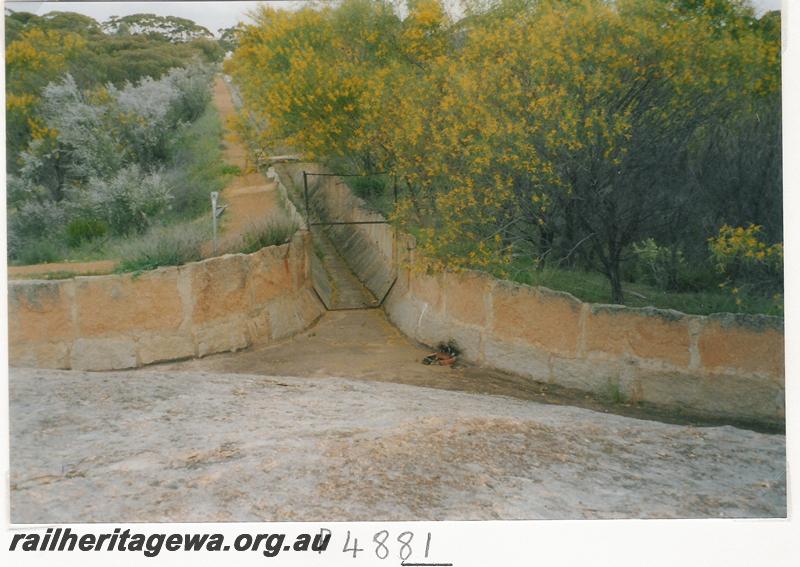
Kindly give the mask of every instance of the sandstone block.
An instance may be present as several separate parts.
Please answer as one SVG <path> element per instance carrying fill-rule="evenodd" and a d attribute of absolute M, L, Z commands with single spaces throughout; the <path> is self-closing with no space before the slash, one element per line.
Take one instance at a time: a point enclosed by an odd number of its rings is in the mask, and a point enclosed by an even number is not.
<path fill-rule="evenodd" d="M 437 312 L 442 310 L 444 303 L 444 299 L 442 291 L 442 275 L 433 276 L 417 273 L 412 273 L 411 282 L 411 291 L 415 298 L 420 301 L 428 304 L 429 308 Z"/>
<path fill-rule="evenodd" d="M 138 336 L 138 346 L 139 360 L 142 365 L 163 361 L 174 360 L 191 357 L 195 355 L 195 348 L 193 339 L 190 333 L 186 332 L 182 333 L 155 333 Z"/>
<path fill-rule="evenodd" d="M 271 324 L 271 335 L 273 340 L 289 337 L 304 329 L 305 327 L 303 320 L 298 312 L 295 297 L 289 298 L 280 298 L 270 301 L 267 307 Z"/>
<path fill-rule="evenodd" d="M 688 367 L 690 360 L 690 344 L 689 327 L 690 317 L 675 311 L 648 309 L 632 309 L 619 306 L 592 305 L 586 321 L 586 348 L 588 352 L 598 352 L 617 357 L 634 356 L 644 359 L 657 360 L 682 368 Z"/>
<path fill-rule="evenodd" d="M 490 337 L 485 340 L 483 348 L 485 363 L 491 367 L 520 375 L 537 381 L 546 382 L 550 381 L 551 376 L 549 360 L 551 356 L 547 352 L 534 346 L 506 341 L 499 341 Z"/>
<path fill-rule="evenodd" d="M 529 344 L 549 352 L 567 356 L 574 356 L 577 351 L 581 303 L 572 296 L 539 288 L 533 288 L 505 282 L 498 282 L 492 293 L 493 324 L 491 330 L 494 337 L 500 340 L 510 340 Z"/>
<path fill-rule="evenodd" d="M 701 330 L 698 341 L 701 363 L 704 370 L 713 373 L 754 373 L 768 375 L 782 383 L 784 378 L 784 338 L 782 327 L 773 318 L 759 317 L 738 317 L 731 315 L 709 316 Z"/>
<path fill-rule="evenodd" d="M 784 419 L 784 390 L 782 385 L 766 379 L 750 376 L 716 374 L 699 377 L 682 373 L 662 373 L 646 372 L 639 376 L 641 400 L 666 407 L 675 408 L 714 417 L 740 419 L 750 419 L 762 422 L 779 423 Z"/>
<path fill-rule="evenodd" d="M 145 330 L 165 330 L 178 329 L 184 316 L 177 284 L 177 270 L 173 268 L 166 268 L 137 276 L 125 275 L 93 276 L 76 278 L 75 300 L 77 305 L 79 337 L 90 337 L 114 335 Z"/>
<path fill-rule="evenodd" d="M 447 273 L 444 278 L 444 287 L 446 298 L 446 308 L 447 316 L 468 324 L 480 326 L 486 325 L 488 321 L 487 304 L 487 296 L 491 290 L 491 277 L 475 272 L 465 272 L 463 273 Z"/>
<path fill-rule="evenodd" d="M 18 343 L 9 345 L 9 364 L 13 367 L 45 368 L 56 369 L 70 369 L 70 353 L 69 344 L 65 342 L 35 342 L 33 343 Z"/>
<path fill-rule="evenodd" d="M 136 345 L 132 339 L 122 338 L 95 338 L 91 339 L 81 338 L 75 341 L 71 355 L 71 368 L 75 370 L 87 370 L 91 371 L 114 370 L 133 368 L 137 366 Z"/>
<path fill-rule="evenodd" d="M 419 302 L 415 301 L 411 295 L 398 295 L 393 291 L 387 299 L 384 305 L 389 320 L 402 332 L 406 335 L 415 339 L 417 338 L 417 330 L 422 307 Z"/>
<path fill-rule="evenodd" d="M 203 324 L 218 319 L 222 319 L 236 313 L 246 313 L 250 307 L 250 300 L 248 291 L 249 261 L 246 255 L 236 254 L 213 258 L 191 265 L 191 290 L 194 301 L 194 306 L 192 314 L 192 321 L 194 325 Z"/>
<path fill-rule="evenodd" d="M 303 323 L 304 327 L 308 327 L 318 320 L 325 310 L 319 299 L 312 289 L 305 288 L 298 293 L 298 312 Z"/>
<path fill-rule="evenodd" d="M 268 309 L 264 308 L 259 311 L 250 314 L 247 320 L 247 333 L 253 343 L 260 342 L 269 340 L 271 333 L 271 329 Z"/>
<path fill-rule="evenodd" d="M 242 350 L 250 345 L 250 341 L 247 335 L 247 320 L 239 315 L 222 320 L 218 320 L 195 328 L 194 332 L 197 349 L 197 356 L 202 357 L 213 353 Z"/>
<path fill-rule="evenodd" d="M 272 299 L 291 292 L 293 286 L 291 270 L 287 256 L 288 250 L 286 246 L 265 248 L 246 257 L 249 267 L 249 274 L 245 283 L 250 292 L 253 306 L 261 306 Z"/>
<path fill-rule="evenodd" d="M 24 345 L 42 341 L 71 340 L 74 336 L 70 290 L 74 283 L 70 281 L 11 281 L 8 286 L 9 300 L 9 345 Z"/>
<path fill-rule="evenodd" d="M 614 398 L 618 393 L 626 400 L 636 399 L 638 394 L 633 376 L 634 372 L 632 361 L 626 361 L 622 359 L 606 360 L 598 360 L 590 358 L 566 358 L 554 356 L 550 359 L 552 372 L 550 382 L 563 387 L 592 393 L 604 398 Z"/>

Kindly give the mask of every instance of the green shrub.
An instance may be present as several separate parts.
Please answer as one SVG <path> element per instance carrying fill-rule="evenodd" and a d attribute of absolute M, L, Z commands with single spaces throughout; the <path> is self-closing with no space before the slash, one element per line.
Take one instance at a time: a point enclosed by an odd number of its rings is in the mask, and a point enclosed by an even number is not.
<path fill-rule="evenodd" d="M 14 263 L 20 265 L 31 265 L 45 263 L 57 262 L 63 259 L 63 249 L 57 242 L 49 238 L 24 241 L 15 252 L 15 259 Z"/>
<path fill-rule="evenodd" d="M 634 269 L 638 280 L 662 290 L 674 290 L 679 287 L 678 283 L 681 273 L 685 271 L 687 264 L 682 252 L 678 248 L 674 250 L 666 246 L 660 246 L 652 237 L 633 244 L 632 249 L 635 258 Z"/>
<path fill-rule="evenodd" d="M 173 198 L 171 204 L 173 213 L 179 218 L 188 219 L 209 213 L 210 208 L 209 194 L 214 191 L 220 191 L 224 188 L 225 176 L 232 172 L 223 163 L 219 143 L 222 137 L 222 126 L 218 112 L 213 105 L 208 105 L 204 113 L 195 122 L 183 129 L 170 146 L 170 168 L 167 175 Z"/>
<path fill-rule="evenodd" d="M 84 219 L 80 218 L 71 221 L 67 227 L 67 242 L 70 248 L 75 248 L 86 242 L 105 236 L 109 230 L 107 224 L 102 221 L 93 219 Z"/>
<path fill-rule="evenodd" d="M 370 176 L 345 177 L 346 182 L 352 190 L 354 194 L 363 199 L 369 208 L 377 212 L 387 215 L 392 212 L 394 205 L 394 195 L 390 180 L 386 175 L 368 175 Z"/>
<path fill-rule="evenodd" d="M 142 232 L 169 208 L 172 198 L 171 189 L 161 170 L 146 172 L 137 165 L 131 165 L 122 169 L 110 178 L 90 178 L 85 193 L 86 207 L 91 213 L 107 222 L 110 229 L 115 235 L 124 235 Z"/>
<path fill-rule="evenodd" d="M 154 227 L 150 231 L 134 240 L 127 241 L 119 246 L 115 252 L 121 260 L 117 270 L 123 272 L 151 270 L 162 266 L 169 266 L 180 265 L 202 259 L 202 252 L 203 244 L 208 241 L 210 234 L 209 226 L 204 223 L 190 222 L 175 225 Z"/>

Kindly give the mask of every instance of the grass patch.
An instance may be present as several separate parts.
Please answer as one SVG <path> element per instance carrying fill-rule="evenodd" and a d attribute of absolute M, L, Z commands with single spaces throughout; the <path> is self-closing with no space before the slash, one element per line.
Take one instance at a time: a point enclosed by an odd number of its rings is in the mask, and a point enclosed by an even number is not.
<path fill-rule="evenodd" d="M 664 309 L 672 309 L 689 314 L 707 315 L 714 313 L 743 313 L 777 315 L 782 316 L 782 311 L 771 299 L 756 297 L 745 298 L 741 305 L 737 305 L 735 296 L 725 291 L 708 291 L 674 292 L 664 291 L 643 283 L 624 282 L 623 287 L 625 298 L 625 305 L 633 307 L 654 307 Z M 529 268 L 512 270 L 506 279 L 533 286 L 542 286 L 555 290 L 568 292 L 584 302 L 597 303 L 610 303 L 611 289 L 608 281 L 602 274 L 575 270 L 562 270 L 550 268 L 539 270 Z"/>
<path fill-rule="evenodd" d="M 242 173 L 240 166 L 229 164 L 223 164 L 220 171 L 223 175 L 232 176 L 240 176 Z"/>
<path fill-rule="evenodd" d="M 262 222 L 253 224 L 248 227 L 240 238 L 227 245 L 222 253 L 242 253 L 249 254 L 270 246 L 279 245 L 289 242 L 294 234 L 298 230 L 298 226 L 294 221 L 270 219 Z"/>
<path fill-rule="evenodd" d="M 605 396 L 606 401 L 612 404 L 622 404 L 627 402 L 627 399 L 620 386 L 618 382 L 613 382 L 609 381 L 606 389 Z"/>
<path fill-rule="evenodd" d="M 175 266 L 203 259 L 203 244 L 209 239 L 211 231 L 209 223 L 201 222 L 188 222 L 173 225 L 154 227 L 145 234 L 135 240 L 124 242 L 115 247 L 115 255 L 121 259 L 116 272 L 138 272 L 150 270 L 163 266 Z"/>

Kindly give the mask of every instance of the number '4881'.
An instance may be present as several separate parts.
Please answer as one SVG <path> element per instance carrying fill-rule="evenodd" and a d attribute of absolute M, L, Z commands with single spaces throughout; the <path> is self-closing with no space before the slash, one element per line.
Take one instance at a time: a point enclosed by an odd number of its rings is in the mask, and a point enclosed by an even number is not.
<path fill-rule="evenodd" d="M 414 533 L 409 531 L 405 531 L 399 534 L 395 540 L 390 541 L 390 533 L 386 530 L 382 530 L 373 534 L 374 553 L 380 559 L 386 559 L 391 555 L 390 546 L 396 547 L 396 555 L 403 561 L 409 558 L 412 554 L 412 542 L 414 539 Z M 352 558 L 357 558 L 359 552 L 365 551 L 365 548 L 359 547 L 358 537 L 351 537 L 351 533 L 348 529 L 345 543 L 342 551 L 346 553 L 352 553 Z M 428 531 L 424 547 L 424 557 L 427 558 L 430 550 L 431 537 L 431 533 Z"/>

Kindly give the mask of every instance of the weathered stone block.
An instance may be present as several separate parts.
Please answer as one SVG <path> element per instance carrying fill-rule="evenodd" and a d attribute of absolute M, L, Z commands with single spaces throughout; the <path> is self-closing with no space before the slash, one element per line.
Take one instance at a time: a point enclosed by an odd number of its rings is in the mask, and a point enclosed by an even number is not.
<path fill-rule="evenodd" d="M 493 316 L 492 333 L 496 339 L 525 342 L 550 352 L 573 357 L 577 350 L 581 304 L 576 298 L 566 294 L 499 281 L 492 292 L 492 304 Z"/>
<path fill-rule="evenodd" d="M 444 304 L 444 299 L 442 291 L 442 275 L 433 276 L 417 273 L 412 273 L 411 282 L 411 291 L 414 297 L 418 300 L 427 303 L 430 307 L 428 308 L 437 312 L 442 311 Z"/>
<path fill-rule="evenodd" d="M 632 309 L 619 306 L 593 305 L 586 321 L 586 348 L 588 352 L 600 352 L 612 356 L 633 356 L 641 358 L 661 361 L 682 368 L 688 367 L 690 360 L 690 340 L 689 327 L 690 317 L 675 311 L 651 309 Z"/>
<path fill-rule="evenodd" d="M 247 332 L 247 319 L 239 314 L 222 320 L 217 320 L 195 328 L 194 332 L 197 349 L 197 356 L 201 357 L 214 353 L 241 350 L 249 346 L 250 342 Z"/>
<path fill-rule="evenodd" d="M 410 272 L 407 268 L 400 267 L 397 272 L 397 279 L 393 286 L 389 296 L 387 296 L 386 300 L 393 296 L 396 297 L 408 294 L 410 292 L 411 278 Z"/>
<path fill-rule="evenodd" d="M 177 286 L 177 270 L 173 268 L 166 268 L 137 276 L 119 275 L 78 277 L 75 283 L 76 288 L 75 299 L 77 307 L 78 333 L 80 337 L 90 337 L 116 335 L 145 330 L 173 330 L 180 326 L 183 316 L 180 297 Z"/>
<path fill-rule="evenodd" d="M 278 298 L 269 302 L 267 307 L 271 325 L 271 334 L 273 341 L 291 336 L 305 328 L 303 321 L 297 309 L 295 297 L 289 298 Z"/>
<path fill-rule="evenodd" d="M 293 236 L 289 244 L 285 245 L 288 257 L 289 267 L 291 275 L 290 284 L 292 291 L 300 289 L 304 286 L 307 280 L 306 267 L 306 246 L 311 246 L 310 242 L 306 242 L 306 233 L 302 232 L 296 232 Z"/>
<path fill-rule="evenodd" d="M 731 315 L 709 316 L 701 330 L 698 341 L 701 364 L 706 372 L 743 373 L 755 373 L 768 375 L 782 383 L 784 378 L 784 338 L 781 321 L 765 317 L 738 317 Z"/>
<path fill-rule="evenodd" d="M 268 309 L 266 307 L 253 313 L 251 313 L 247 319 L 247 333 L 252 343 L 262 342 L 266 340 L 268 342 L 271 335 L 271 328 Z"/>
<path fill-rule="evenodd" d="M 543 382 L 549 382 L 551 377 L 549 360 L 551 355 L 543 350 L 532 345 L 520 344 L 507 341 L 499 341 L 490 337 L 485 339 L 483 349 L 485 363 L 489 366 L 535 380 Z"/>
<path fill-rule="evenodd" d="M 297 310 L 303 323 L 304 328 L 312 325 L 315 321 L 321 317 L 325 309 L 312 289 L 306 288 L 299 292 L 297 300 Z"/>
<path fill-rule="evenodd" d="M 260 306 L 277 297 L 290 293 L 293 287 L 292 276 L 288 255 L 288 246 L 268 247 L 246 257 L 249 267 L 249 273 L 246 284 L 250 291 L 253 306 Z"/>
<path fill-rule="evenodd" d="M 17 282 L 11 281 L 8 286 L 9 300 L 9 342 L 10 346 L 27 344 L 43 341 L 70 340 L 75 336 L 72 317 L 72 304 L 70 291 L 74 284 L 70 281 L 25 281 Z"/>
<path fill-rule="evenodd" d="M 248 256 L 237 254 L 213 258 L 200 262 L 191 265 L 191 289 L 194 300 L 192 319 L 194 325 L 202 324 L 219 319 L 225 318 L 236 313 L 246 313 L 250 307 L 250 302 L 248 286 L 249 266 Z"/>
<path fill-rule="evenodd" d="M 551 382 L 560 386 L 573 389 L 592 393 L 605 398 L 614 398 L 618 393 L 626 400 L 636 399 L 637 395 L 633 374 L 635 373 L 632 362 L 621 359 L 609 360 L 599 360 L 591 358 L 566 358 L 554 356 L 551 360 Z"/>
<path fill-rule="evenodd" d="M 185 332 L 181 333 L 155 333 L 142 335 L 138 337 L 138 355 L 139 360 L 142 365 L 163 361 L 174 360 L 191 357 L 195 355 L 195 348 L 193 339 L 190 333 Z"/>
<path fill-rule="evenodd" d="M 70 353 L 69 344 L 65 342 L 34 342 L 32 343 L 23 343 L 9 344 L 9 362 L 12 367 L 47 368 L 54 369 L 70 369 Z"/>
<path fill-rule="evenodd" d="M 741 419 L 750 419 L 765 422 L 776 423 L 784 420 L 784 390 L 782 385 L 766 379 L 751 376 L 731 375 L 709 375 L 701 377 L 680 373 L 661 373 L 647 372 L 641 374 L 638 379 L 641 390 L 641 399 L 646 402 L 715 417 Z"/>
<path fill-rule="evenodd" d="M 398 295 L 393 290 L 385 302 L 384 306 L 389 319 L 399 330 L 408 336 L 416 339 L 420 315 L 422 311 L 422 306 L 409 295 Z"/>
<path fill-rule="evenodd" d="M 124 338 L 95 338 L 91 339 L 81 338 L 75 341 L 71 354 L 71 368 L 75 370 L 86 370 L 95 371 L 133 368 L 137 366 L 136 345 L 132 339 Z"/>
<path fill-rule="evenodd" d="M 447 273 L 444 278 L 444 292 L 446 296 L 446 310 L 447 316 L 468 324 L 480 326 L 486 325 L 488 321 L 487 296 L 490 292 L 492 287 L 491 278 L 486 275 L 475 272 L 465 272 L 463 273 Z"/>

